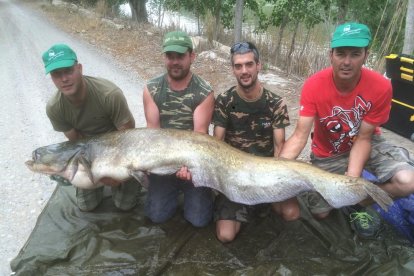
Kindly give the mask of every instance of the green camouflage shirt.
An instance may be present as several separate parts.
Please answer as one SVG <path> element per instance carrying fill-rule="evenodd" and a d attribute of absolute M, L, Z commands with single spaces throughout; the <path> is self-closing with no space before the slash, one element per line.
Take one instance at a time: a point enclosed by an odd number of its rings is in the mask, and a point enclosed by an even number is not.
<path fill-rule="evenodd" d="M 167 73 L 148 81 L 147 86 L 148 90 L 156 104 L 159 110 L 160 116 L 160 124 L 161 128 L 172 128 L 177 129 L 192 130 L 194 129 L 193 116 L 194 111 L 199 104 L 203 102 L 212 91 L 211 85 L 197 75 L 193 74 L 189 84 L 187 88 L 181 91 L 174 91 L 169 88 L 167 77 Z"/>
<path fill-rule="evenodd" d="M 259 156 L 274 156 L 273 130 L 277 128 L 284 128 L 290 124 L 287 107 L 282 98 L 264 88 L 262 95 L 257 101 L 247 101 L 241 98 L 236 91 L 236 87 L 233 87 L 216 97 L 215 108 L 213 122 L 215 126 L 219 126 L 226 129 L 225 136 L 225 142 L 243 151 Z"/>

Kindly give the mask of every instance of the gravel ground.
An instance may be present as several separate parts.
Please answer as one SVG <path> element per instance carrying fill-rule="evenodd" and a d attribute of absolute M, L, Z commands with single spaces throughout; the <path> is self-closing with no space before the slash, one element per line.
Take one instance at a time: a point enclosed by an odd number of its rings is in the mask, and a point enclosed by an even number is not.
<path fill-rule="evenodd" d="M 12 0 L 0 0 L 0 78 L 1 82 L 0 101 L 4 104 L 0 110 L 0 138 L 2 142 L 0 146 L 1 157 L 0 162 L 0 181 L 1 185 L 0 206 L 0 275 L 9 275 L 11 271 L 9 264 L 23 246 L 34 226 L 37 218 L 51 195 L 56 184 L 47 177 L 32 173 L 25 167 L 24 162 L 30 158 L 32 150 L 40 146 L 60 142 L 65 140 L 63 135 L 54 131 L 45 113 L 45 106 L 48 98 L 54 93 L 55 89 L 49 75 L 45 75 L 41 57 L 42 53 L 55 43 L 67 43 L 77 52 L 79 61 L 83 64 L 83 70 L 85 74 L 104 77 L 118 84 L 125 94 L 136 121 L 136 126 L 144 126 L 144 117 L 142 111 L 141 95 L 143 82 L 140 78 L 129 73 L 121 67 L 110 57 L 96 51 L 96 49 L 75 39 L 52 26 L 37 14 Z"/>
<path fill-rule="evenodd" d="M 62 26 L 65 21 L 73 25 L 73 14 L 67 14 L 67 18 L 62 18 L 60 25 L 67 33 L 53 26 L 45 19 L 45 15 L 32 11 L 15 0 L 0 0 L 0 58 L 2 62 L 0 68 L 0 79 L 2 83 L 0 99 L 3 104 L 0 114 L 0 139 L 2 137 L 0 167 L 0 179 L 2 187 L 0 198 L 0 275 L 10 275 L 9 264 L 23 246 L 34 226 L 37 218 L 55 188 L 55 183 L 47 177 L 32 173 L 24 166 L 24 162 L 29 159 L 32 151 L 37 147 L 66 140 L 63 135 L 53 130 L 45 113 L 45 106 L 48 98 L 54 93 L 55 89 L 49 75 L 45 75 L 40 55 L 53 44 L 62 42 L 70 45 L 77 53 L 85 75 L 100 76 L 111 80 L 121 87 L 125 94 L 136 121 L 137 128 L 145 125 L 141 100 L 143 81 L 138 75 L 148 78 L 160 70 L 161 66 L 150 55 L 154 50 L 154 38 L 140 36 L 140 52 L 133 43 L 126 43 L 119 37 L 114 38 L 114 33 L 109 33 L 105 30 L 96 29 L 94 34 L 90 29 L 87 34 L 74 30 L 74 26 Z M 281 78 L 277 72 L 263 72 L 260 77 L 267 87 L 284 97 L 288 103 L 292 124 L 287 131 L 288 135 L 292 132 L 297 116 L 297 106 L 299 87 L 298 81 Z M 214 58 L 207 58 L 212 53 L 200 53 L 194 66 L 195 71 L 210 81 L 218 92 L 229 86 L 229 82 L 233 79 L 226 65 Z M 414 143 L 385 129 L 385 135 L 389 140 L 414 152 Z M 142 52 L 144 42 L 148 47 L 148 52 Z M 309 149 L 302 154 L 302 159 L 306 159 Z M 120 45 L 130 46 L 134 49 L 120 47 Z M 102 36 L 98 43 L 97 36 Z M 118 58 L 113 58 L 110 54 Z"/>

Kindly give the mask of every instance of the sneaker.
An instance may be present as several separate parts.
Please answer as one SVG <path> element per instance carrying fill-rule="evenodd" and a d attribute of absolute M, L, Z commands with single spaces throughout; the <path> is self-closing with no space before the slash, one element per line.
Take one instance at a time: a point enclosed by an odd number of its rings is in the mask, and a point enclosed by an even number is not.
<path fill-rule="evenodd" d="M 345 214 L 349 216 L 351 227 L 361 238 L 373 238 L 377 237 L 382 227 L 381 218 L 379 214 L 371 207 L 364 207 L 357 205 L 353 205 L 355 206 L 344 207 L 343 210 Z"/>

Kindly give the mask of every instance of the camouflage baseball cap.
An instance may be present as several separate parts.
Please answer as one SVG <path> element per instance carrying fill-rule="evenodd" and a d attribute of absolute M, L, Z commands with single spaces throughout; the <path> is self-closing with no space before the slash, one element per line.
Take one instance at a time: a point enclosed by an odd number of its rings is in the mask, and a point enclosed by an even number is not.
<path fill-rule="evenodd" d="M 337 27 L 333 35 L 331 42 L 331 48 L 346 47 L 367 47 L 371 41 L 371 33 L 367 25 L 352 22 L 348 22 Z"/>
<path fill-rule="evenodd" d="M 75 52 L 68 46 L 64 44 L 55 44 L 42 55 L 42 58 L 45 66 L 46 74 L 54 70 L 62 68 L 69 67 L 73 66 L 77 61 L 77 57 Z"/>
<path fill-rule="evenodd" d="M 166 34 L 164 38 L 163 47 L 163 53 L 167 52 L 171 52 L 184 53 L 188 51 L 188 49 L 193 49 L 193 46 L 192 41 L 188 35 L 184 32 L 180 31 L 174 31 Z"/>

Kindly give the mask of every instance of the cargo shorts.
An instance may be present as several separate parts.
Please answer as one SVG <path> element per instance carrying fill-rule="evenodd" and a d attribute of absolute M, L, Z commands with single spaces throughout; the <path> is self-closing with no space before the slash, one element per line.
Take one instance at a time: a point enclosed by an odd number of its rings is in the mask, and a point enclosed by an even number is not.
<path fill-rule="evenodd" d="M 129 179 L 120 185 L 116 187 L 111 187 L 112 193 L 112 197 L 114 201 L 115 206 L 120 210 L 127 211 L 133 208 L 137 204 L 138 200 L 138 195 L 141 189 L 141 184 L 137 180 L 133 179 Z M 104 187 L 100 187 L 95 189 L 83 189 L 76 187 L 76 194 L 77 204 L 79 208 L 83 211 L 91 211 L 95 209 L 102 201 L 104 196 Z"/>
<path fill-rule="evenodd" d="M 377 184 L 387 183 L 399 170 L 414 170 L 414 161 L 410 158 L 409 153 L 405 148 L 400 147 L 390 144 L 381 135 L 374 135 L 372 138 L 372 148 L 370 157 L 365 166 L 364 169 L 374 175 L 378 179 Z M 311 154 L 311 163 L 316 166 L 326 171 L 344 175 L 347 169 L 349 158 L 349 153 L 350 152 L 326 158 L 320 158 Z M 327 212 L 333 209 L 317 192 L 308 192 L 301 195 L 300 196 L 313 214 L 318 214 Z"/>
<path fill-rule="evenodd" d="M 215 199 L 214 221 L 223 220 L 231 220 L 240 222 L 245 223 L 252 221 L 256 217 L 261 217 L 266 216 L 270 212 L 271 208 L 271 204 L 268 203 L 255 205 L 246 205 L 239 203 L 234 202 L 230 200 L 222 194 L 218 194 Z"/>

